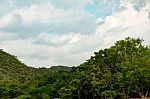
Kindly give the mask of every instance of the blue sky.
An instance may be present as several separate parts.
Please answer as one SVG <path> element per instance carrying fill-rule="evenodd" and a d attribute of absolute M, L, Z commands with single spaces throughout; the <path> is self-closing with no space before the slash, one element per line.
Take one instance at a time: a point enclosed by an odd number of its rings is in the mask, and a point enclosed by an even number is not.
<path fill-rule="evenodd" d="M 94 0 L 23 0 L 0 0 L 0 7 L 1 5 L 0 14 L 0 48 L 8 52 L 17 56 L 21 61 L 30 66 L 39 67 L 49 67 L 53 65 L 59 65 L 76 66 L 80 64 L 90 57 L 93 53 L 93 52 L 110 46 L 117 40 L 123 39 L 128 36 L 133 37 L 139 37 L 144 39 L 146 41 L 143 43 L 150 45 L 149 35 L 150 37 L 150 4 L 149 0 Z"/>

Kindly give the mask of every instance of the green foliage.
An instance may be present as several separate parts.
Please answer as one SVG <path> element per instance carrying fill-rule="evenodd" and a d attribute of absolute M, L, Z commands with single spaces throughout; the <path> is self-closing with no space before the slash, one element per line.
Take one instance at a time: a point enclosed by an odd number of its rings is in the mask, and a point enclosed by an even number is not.
<path fill-rule="evenodd" d="M 145 96 L 146 97 L 150 96 L 150 48 L 142 45 L 143 40 L 139 39 L 129 38 L 124 39 L 126 40 L 121 40 L 116 42 L 112 47 L 104 49 L 94 53 L 95 55 L 93 56 L 84 63 L 77 67 L 73 67 L 71 68 L 63 66 L 54 66 L 50 68 L 38 68 L 40 69 L 28 67 L 20 62 L 15 56 L 10 55 L 4 51 L 0 50 L 0 99 L 10 99 L 8 98 L 15 99 L 126 99 L 130 97 L 134 97 L 136 98 Z"/>

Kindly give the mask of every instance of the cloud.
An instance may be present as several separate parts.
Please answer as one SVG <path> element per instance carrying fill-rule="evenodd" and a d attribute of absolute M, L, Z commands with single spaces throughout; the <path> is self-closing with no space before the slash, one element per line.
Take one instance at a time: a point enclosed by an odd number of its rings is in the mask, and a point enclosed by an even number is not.
<path fill-rule="evenodd" d="M 13 16 L 9 14 L 1 17 L 0 18 L 0 23 L 1 21 L 0 28 L 2 28 L 6 27 L 9 23 L 11 23 Z"/>
<path fill-rule="evenodd" d="M 37 67 L 46 66 L 57 65 L 59 64 L 72 66 L 73 65 L 78 65 L 86 60 L 91 54 L 96 47 L 97 46 L 102 44 L 101 38 L 100 40 L 98 36 L 99 35 L 94 34 L 88 35 L 83 35 L 75 33 L 73 33 L 62 35 L 52 35 L 45 33 L 46 34 L 43 33 L 34 38 L 11 40 L 0 43 L 0 47 L 1 47 L 6 51 L 12 54 L 17 55 L 19 59 L 26 63 L 28 65 L 34 66 Z M 40 59 L 40 64 L 39 62 Z"/>
<path fill-rule="evenodd" d="M 78 39 L 79 41 L 82 37 L 82 35 L 80 34 L 75 33 L 71 33 L 64 35 L 52 34 L 44 33 L 40 33 L 35 39 L 35 40 L 36 43 L 40 43 L 50 45 L 60 46 L 61 45 L 62 46 L 64 44 L 72 44 L 78 42 Z M 40 41 L 38 42 L 36 42 L 36 41 Z"/>
<path fill-rule="evenodd" d="M 24 6 L 21 8 L 17 8 L 13 9 L 10 13 L 6 14 L 1 17 L 0 16 L 0 21 L 3 23 L 0 25 L 0 29 L 5 32 L 13 32 L 21 34 L 23 34 L 25 38 L 27 34 L 28 35 L 34 35 L 42 32 L 53 33 L 58 33 L 56 34 L 65 33 L 76 32 L 88 34 L 86 33 L 93 33 L 95 29 L 96 24 L 95 23 L 96 20 L 94 16 L 92 15 L 91 15 L 85 11 L 81 10 L 72 10 L 70 9 L 66 10 L 59 8 L 57 8 L 49 2 L 49 3 L 41 5 L 33 4 L 29 6 Z M 90 28 L 85 28 L 88 27 Z"/>
<path fill-rule="evenodd" d="M 100 35 L 105 38 L 105 42 L 107 42 L 109 46 L 113 42 L 117 40 L 122 39 L 129 36 L 130 37 L 139 37 L 144 39 L 146 43 L 147 42 L 150 42 L 149 39 L 149 35 L 148 37 L 150 30 L 150 22 L 149 13 L 150 11 L 148 5 L 149 7 L 150 3 L 145 3 L 147 4 L 140 9 L 141 10 L 136 10 L 133 6 L 133 4 L 129 2 L 125 2 L 124 5 L 125 3 L 126 8 L 120 12 L 112 12 L 114 13 L 110 16 L 107 16 L 102 24 L 98 25 L 96 34 Z"/>
<path fill-rule="evenodd" d="M 58 0 L 51 0 L 52 4 L 59 8 L 62 8 L 66 10 L 68 9 L 79 10 L 83 9 L 86 4 L 91 3 L 94 1 L 92 0 L 79 0 L 81 1 L 77 0 L 60 0 L 62 1 Z M 65 6 L 64 7 L 64 5 L 65 5 Z"/>
<path fill-rule="evenodd" d="M 84 10 L 84 6 L 92 2 L 91 0 L 81 0 L 81 2 L 74 0 L 69 1 L 67 0 L 63 0 L 61 4 L 57 1 L 47 1 L 46 3 L 36 2 L 36 0 L 34 4 L 28 0 L 25 2 L 30 5 L 26 5 L 13 9 L 8 13 L 0 17 L 1 24 L 0 25 L 0 47 L 6 51 L 17 56 L 21 60 L 30 66 L 39 67 L 43 66 L 48 67 L 52 65 L 59 65 L 59 64 L 72 66 L 73 65 L 79 65 L 87 59 L 92 55 L 94 51 L 98 51 L 100 49 L 111 46 L 116 40 L 123 39 L 128 36 L 133 37 L 139 37 L 144 39 L 146 44 L 150 44 L 149 36 L 150 28 L 150 20 L 149 16 L 150 10 L 149 3 L 144 3 L 138 9 L 136 8 L 140 3 L 135 5 L 134 2 L 128 2 L 120 1 L 120 5 L 118 9 L 112 10 L 111 15 L 103 17 L 103 16 L 96 19 L 97 15 L 93 13 L 88 12 Z M 95 6 L 99 6 L 101 4 L 92 4 Z M 13 6 L 17 4 L 15 1 L 12 5 Z M 75 5 L 72 7 L 73 4 L 78 4 L 80 5 Z M 110 0 L 106 0 L 107 3 Z M 66 3 L 66 6 L 62 5 Z"/>
<path fill-rule="evenodd" d="M 1 42 L 12 40 L 17 39 L 17 35 L 15 34 L 3 32 L 0 31 L 0 43 L 3 43 Z"/>

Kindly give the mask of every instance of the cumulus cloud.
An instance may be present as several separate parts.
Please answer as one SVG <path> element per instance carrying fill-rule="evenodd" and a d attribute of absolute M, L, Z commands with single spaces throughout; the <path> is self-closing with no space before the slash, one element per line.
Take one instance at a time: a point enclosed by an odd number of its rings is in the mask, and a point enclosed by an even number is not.
<path fill-rule="evenodd" d="M 34 39 L 36 39 L 35 42 L 37 41 L 41 41 L 36 43 L 41 43 L 50 45 L 54 45 L 58 46 L 68 43 L 66 44 L 71 44 L 75 43 L 82 38 L 82 35 L 80 34 L 74 33 L 70 33 L 65 35 L 51 34 L 45 33 L 41 33 Z"/>
<path fill-rule="evenodd" d="M 95 26 L 96 26 L 95 21 L 95 17 L 86 12 L 82 10 L 72 10 L 70 9 L 66 10 L 58 8 L 57 8 L 49 2 L 47 4 L 39 5 L 35 4 L 28 6 L 23 6 L 22 8 L 18 8 L 14 9 L 9 13 L 0 17 L 0 21 L 3 23 L 0 26 L 1 29 L 6 32 L 16 32 L 29 35 L 31 34 L 35 34 L 43 32 L 54 33 L 64 33 L 75 32 L 86 33 L 90 33 L 94 32 Z M 91 28 L 85 28 L 89 26 Z"/>
<path fill-rule="evenodd" d="M 90 57 L 90 55 L 95 48 L 96 45 L 97 47 L 100 43 L 97 41 L 102 41 L 95 35 L 83 35 L 74 33 L 63 35 L 51 35 L 44 33 L 46 34 L 41 33 L 43 34 L 39 34 L 37 37 L 33 38 L 13 40 L 6 41 L 1 43 L 0 46 L 6 51 L 18 56 L 18 58 L 22 60 L 28 65 L 39 67 L 40 66 L 48 66 L 61 64 L 64 65 L 68 65 L 70 66 L 79 64 L 86 60 L 89 55 Z M 45 42 L 49 44 L 42 44 Z M 39 42 L 40 42 L 40 43 L 36 43 Z M 54 43 L 53 45 L 51 44 Z M 40 59 L 40 64 L 39 62 Z"/>
<path fill-rule="evenodd" d="M 117 40 L 122 39 L 129 36 L 130 37 L 138 37 L 143 38 L 146 42 L 150 42 L 149 39 L 149 35 L 148 37 L 150 30 L 150 22 L 149 13 L 150 11 L 148 6 L 150 6 L 150 4 L 149 2 L 139 10 L 136 10 L 133 5 L 133 4 L 128 1 L 123 3 L 126 8 L 120 12 L 112 12 L 114 13 L 110 16 L 107 16 L 104 20 L 103 24 L 98 25 L 96 33 L 100 35 L 105 38 L 105 43 L 106 41 L 109 45 L 113 42 Z"/>
<path fill-rule="evenodd" d="M 62 5 L 58 4 L 57 5 L 58 1 L 54 2 L 53 0 L 48 3 L 49 4 L 45 4 L 39 5 L 38 3 L 32 4 L 28 6 L 24 6 L 18 10 L 18 8 L 14 9 L 8 13 L 0 17 L 1 24 L 0 25 L 0 48 L 2 48 L 6 51 L 12 54 L 17 55 L 19 59 L 26 63 L 26 64 L 31 66 L 38 67 L 44 66 L 48 67 L 52 65 L 59 65 L 59 64 L 72 66 L 73 65 L 78 65 L 83 62 L 87 59 L 92 55 L 93 55 L 93 51 L 97 51 L 100 49 L 111 46 L 116 40 L 123 39 L 128 36 L 133 37 L 139 37 L 144 39 L 146 44 L 150 44 L 149 36 L 150 28 L 150 20 L 149 16 L 150 10 L 150 2 L 145 3 L 137 9 L 134 3 L 121 1 L 120 6 L 121 9 L 117 9 L 113 10 L 112 14 L 108 16 L 104 17 L 100 17 L 96 20 L 94 15 L 87 12 L 82 9 L 87 3 L 91 3 L 91 0 L 81 0 L 81 4 L 74 8 L 78 9 L 69 8 L 74 4 L 66 0 L 60 1 L 64 4 L 67 4 L 65 9 Z M 77 4 L 80 2 L 75 0 L 70 0 Z M 107 3 L 110 0 L 106 0 Z"/>

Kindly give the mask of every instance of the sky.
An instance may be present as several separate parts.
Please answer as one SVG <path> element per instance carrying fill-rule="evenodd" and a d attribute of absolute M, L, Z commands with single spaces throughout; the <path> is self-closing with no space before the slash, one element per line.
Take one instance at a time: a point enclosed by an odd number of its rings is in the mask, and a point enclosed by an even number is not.
<path fill-rule="evenodd" d="M 92 54 L 96 51 L 112 46 L 114 42 L 127 37 L 139 37 L 144 40 L 144 45 L 150 45 L 150 0 L 0 0 L 0 48 L 7 52 L 16 56 L 20 60 L 29 66 L 36 67 L 48 67 L 56 65 L 77 66 L 89 59 Z"/>

